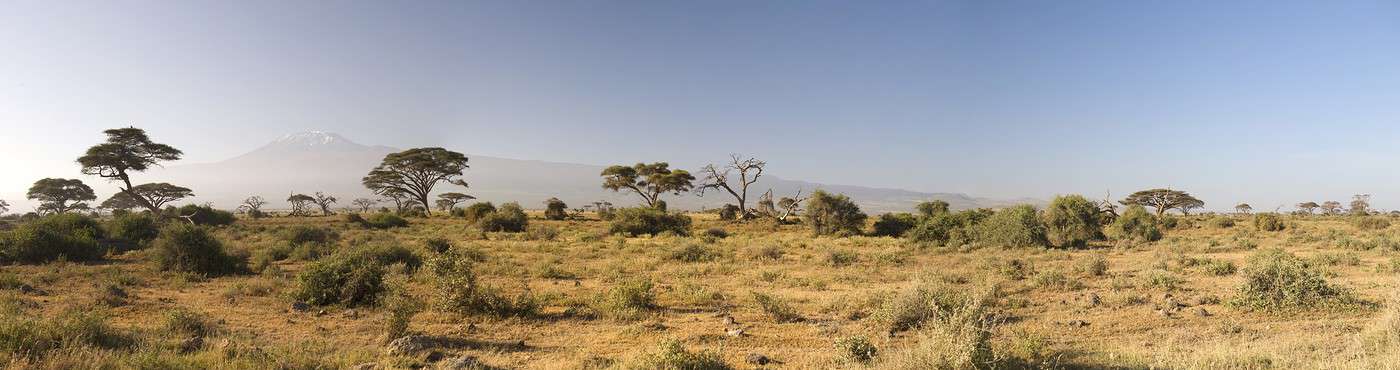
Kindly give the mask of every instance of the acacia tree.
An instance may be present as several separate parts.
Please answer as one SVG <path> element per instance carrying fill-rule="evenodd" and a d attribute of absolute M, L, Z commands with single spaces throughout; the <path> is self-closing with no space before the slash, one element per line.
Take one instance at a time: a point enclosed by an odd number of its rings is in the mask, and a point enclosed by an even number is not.
<path fill-rule="evenodd" d="M 454 208 L 459 204 L 468 200 L 476 199 L 476 197 L 457 192 L 446 192 L 438 195 L 438 204 L 442 210 L 449 211 Z"/>
<path fill-rule="evenodd" d="M 737 154 L 731 154 L 729 163 L 722 168 L 710 164 L 701 169 L 703 178 L 700 185 L 696 187 L 699 196 L 703 196 L 705 191 L 711 189 L 723 189 L 736 199 L 741 215 L 741 219 L 749 219 L 753 215 L 749 210 L 746 203 L 748 187 L 757 182 L 762 175 L 767 163 L 754 158 L 743 158 Z M 731 172 L 737 172 L 738 176 L 737 181 L 733 186 L 730 185 L 729 178 Z"/>
<path fill-rule="evenodd" d="M 368 212 L 372 207 L 378 203 L 376 200 L 368 198 L 357 198 L 352 200 L 351 204 L 358 208 L 362 212 Z"/>
<path fill-rule="evenodd" d="M 10 204 L 6 201 L 4 200 L 0 200 L 0 215 L 2 215 L 8 211 L 9 209 Z"/>
<path fill-rule="evenodd" d="M 1252 206 L 1246 203 L 1241 203 L 1237 205 L 1236 204 L 1235 209 L 1237 213 L 1245 214 L 1249 214 L 1252 210 Z"/>
<path fill-rule="evenodd" d="M 918 203 L 915 208 L 922 217 L 931 217 L 938 214 L 944 214 L 950 212 L 950 204 L 943 200 L 931 200 L 933 201 L 922 202 Z"/>
<path fill-rule="evenodd" d="M 1309 201 L 1307 202 L 1300 203 L 1296 205 L 1299 210 L 1307 214 L 1312 214 L 1316 208 L 1322 207 L 1315 202 Z"/>
<path fill-rule="evenodd" d="M 1168 189 L 1152 189 L 1135 192 L 1119 202 L 1124 205 L 1136 205 L 1149 206 L 1154 208 L 1158 217 L 1161 217 L 1168 209 L 1178 209 L 1185 213 L 1194 208 L 1199 208 L 1204 206 L 1204 202 L 1192 196 L 1188 192 Z"/>
<path fill-rule="evenodd" d="M 391 192 L 418 201 L 430 215 L 429 195 L 436 183 L 445 182 L 466 186 L 465 182 L 453 179 L 462 175 L 463 171 L 468 168 L 468 158 L 463 154 L 440 148 L 415 148 L 387 155 L 380 164 L 373 169 L 362 180 L 363 184 L 378 195 L 389 197 Z M 401 210 L 403 204 L 397 203 Z"/>
<path fill-rule="evenodd" d="M 567 218 L 567 204 L 556 197 L 552 197 L 544 201 L 545 206 L 544 218 L 551 220 L 563 220 Z"/>
<path fill-rule="evenodd" d="M 43 213 L 65 213 L 71 210 L 80 210 L 90 208 L 85 201 L 95 200 L 96 196 L 91 188 L 78 179 L 44 178 L 35 182 L 28 191 L 27 199 L 39 201 L 40 205 L 39 210 Z"/>
<path fill-rule="evenodd" d="M 114 211 L 119 210 L 128 211 L 132 209 L 145 207 L 142 203 L 131 197 L 128 193 L 122 192 L 114 193 L 114 194 L 102 202 L 99 206 L 99 208 L 112 210 Z"/>
<path fill-rule="evenodd" d="M 246 198 L 238 208 L 239 211 L 252 215 L 262 215 L 261 208 L 268 203 L 262 196 L 251 196 Z"/>
<path fill-rule="evenodd" d="M 321 192 L 314 193 L 312 202 L 318 206 L 321 210 L 323 215 L 332 215 L 331 206 L 339 200 L 333 196 L 327 195 Z"/>
<path fill-rule="evenodd" d="M 617 192 L 627 188 L 641 196 L 648 207 L 656 208 L 661 204 L 665 204 L 659 198 L 662 193 L 672 193 L 678 195 L 691 189 L 695 177 L 686 171 L 678 169 L 672 170 L 667 162 L 658 162 L 650 164 L 638 163 L 631 167 L 616 165 L 607 168 L 600 174 L 604 179 L 603 188 Z"/>
<path fill-rule="evenodd" d="M 144 202 L 152 208 L 158 210 L 167 204 L 181 199 L 194 196 L 192 190 L 190 189 L 166 183 L 146 183 L 148 184 L 137 185 L 126 193 L 133 195 L 138 202 Z"/>
<path fill-rule="evenodd" d="M 1371 196 L 1370 194 L 1355 194 L 1350 204 L 1350 213 L 1354 215 L 1365 215 L 1369 213 L 1370 206 L 1369 203 Z"/>
<path fill-rule="evenodd" d="M 170 146 L 152 142 L 142 129 L 128 127 L 103 131 L 108 137 L 106 142 L 89 148 L 77 161 L 82 167 L 82 174 L 99 176 L 114 181 L 120 181 L 119 189 L 131 197 L 154 214 L 160 214 L 160 208 L 152 199 L 148 199 L 133 191 L 135 189 L 130 178 L 131 172 L 142 172 L 162 161 L 172 161 L 180 159 L 182 152 Z"/>
<path fill-rule="evenodd" d="M 1335 201 L 1326 201 L 1319 206 L 1323 210 L 1323 214 L 1332 215 L 1340 213 L 1342 206 L 1341 202 Z"/>
<path fill-rule="evenodd" d="M 302 216 L 306 215 L 309 205 L 315 203 L 316 199 L 310 196 L 303 194 L 291 194 L 287 199 L 292 208 L 291 213 L 292 216 Z"/>

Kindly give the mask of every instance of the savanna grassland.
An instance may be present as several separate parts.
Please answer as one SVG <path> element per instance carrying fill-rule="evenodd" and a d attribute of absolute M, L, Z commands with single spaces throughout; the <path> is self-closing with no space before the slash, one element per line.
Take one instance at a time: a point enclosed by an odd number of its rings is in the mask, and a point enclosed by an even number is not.
<path fill-rule="evenodd" d="M 544 368 L 553 369 L 646 368 L 688 369 L 771 368 L 1392 368 L 1400 358 L 1400 310 L 1391 301 L 1400 267 L 1400 234 L 1386 216 L 1276 216 L 1278 224 L 1254 222 L 1259 216 L 1178 216 L 1159 219 L 1160 238 L 1103 238 L 1078 247 L 1009 247 L 975 243 L 927 243 L 907 237 L 814 236 L 811 224 L 780 224 L 772 220 L 722 221 L 714 214 L 690 214 L 689 233 L 632 236 L 609 232 L 612 224 L 589 212 L 560 222 L 533 212 L 518 231 L 485 232 L 482 222 L 444 215 L 406 218 L 406 227 L 380 217 L 246 217 L 224 226 L 171 226 L 100 258 L 8 264 L 0 268 L 0 361 L 12 368 Z M 173 243 L 213 243 L 225 251 L 212 265 L 174 251 Z"/>

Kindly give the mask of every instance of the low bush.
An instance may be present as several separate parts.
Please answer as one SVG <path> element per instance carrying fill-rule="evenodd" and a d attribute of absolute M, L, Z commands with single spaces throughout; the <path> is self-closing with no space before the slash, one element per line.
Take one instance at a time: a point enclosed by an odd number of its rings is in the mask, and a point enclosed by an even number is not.
<path fill-rule="evenodd" d="M 642 318 L 657 307 L 653 290 L 653 283 L 648 280 L 641 279 L 622 282 L 608 289 L 594 299 L 593 308 L 606 317 L 618 320 L 634 320 Z"/>
<path fill-rule="evenodd" d="M 841 338 L 835 341 L 838 360 L 846 363 L 865 364 L 869 363 L 875 358 L 878 353 L 877 348 L 864 337 L 853 336 Z"/>
<path fill-rule="evenodd" d="M 385 303 L 387 314 L 385 320 L 385 340 L 391 340 L 400 338 L 408 334 L 408 329 L 413 317 L 423 310 L 424 304 L 421 300 L 409 294 L 401 289 L 395 289 L 394 294 L 390 294 Z"/>
<path fill-rule="evenodd" d="M 924 245 L 956 247 L 971 242 L 972 228 L 992 214 L 991 210 L 968 210 L 952 214 L 945 212 L 935 213 L 931 216 L 924 217 L 920 223 L 904 235 L 911 240 Z"/>
<path fill-rule="evenodd" d="M 1231 305 L 1248 309 L 1272 311 L 1342 304 L 1355 303 L 1355 298 L 1346 290 L 1331 284 L 1324 278 L 1323 273 L 1306 260 L 1279 249 L 1266 249 L 1252 255 L 1242 273 L 1245 280 L 1236 290 L 1235 296 L 1230 301 Z"/>
<path fill-rule="evenodd" d="M 387 229 L 391 228 L 404 227 L 408 226 L 408 221 L 402 217 L 396 214 L 387 212 L 383 212 L 370 215 L 367 219 L 356 214 L 349 214 L 345 217 L 348 222 L 353 223 L 365 228 L 376 229 Z"/>
<path fill-rule="evenodd" d="M 166 332 L 179 335 L 182 337 L 203 337 L 216 334 L 219 330 L 217 323 L 209 319 L 204 315 L 185 309 L 174 309 L 166 313 L 165 317 L 164 328 Z"/>
<path fill-rule="evenodd" d="M 448 251 L 452 248 L 451 242 L 444 238 L 430 238 L 425 241 L 425 247 L 429 250 L 436 253 L 444 253 Z"/>
<path fill-rule="evenodd" d="M 523 293 L 513 300 L 505 298 L 493 288 L 480 283 L 477 278 L 474 267 L 477 258 L 454 249 L 446 253 L 440 254 L 429 260 L 435 279 L 434 306 L 441 311 L 462 314 L 488 314 L 501 317 L 516 316 L 526 317 L 535 315 L 539 305 L 528 292 Z"/>
<path fill-rule="evenodd" d="M 658 349 L 641 355 L 623 368 L 632 369 L 696 370 L 729 370 L 733 368 L 723 361 L 723 357 L 719 353 L 706 351 L 700 352 L 692 352 L 685 349 L 679 341 L 673 340 L 665 340 L 660 344 Z"/>
<path fill-rule="evenodd" d="M 1355 217 L 1351 220 L 1352 225 L 1361 230 L 1382 230 L 1390 227 L 1391 225 L 1389 218 L 1382 216 L 1361 216 Z"/>
<path fill-rule="evenodd" d="M 0 263 L 44 263 L 62 258 L 69 261 L 90 261 L 102 259 L 108 250 L 98 242 L 106 237 L 105 231 L 93 218 L 77 214 L 64 213 L 41 217 L 33 221 L 22 224 L 14 230 L 0 232 Z"/>
<path fill-rule="evenodd" d="M 347 306 L 372 306 L 378 303 L 385 289 L 384 282 L 385 269 L 381 264 L 371 259 L 349 255 L 336 255 L 329 258 L 321 259 L 306 266 L 296 279 L 298 286 L 292 297 L 313 305 L 322 305 L 343 304 Z"/>
<path fill-rule="evenodd" d="M 167 208 L 165 211 L 166 217 L 178 220 L 181 219 L 187 219 L 197 225 L 208 226 L 219 226 L 230 225 L 236 221 L 236 217 L 232 212 L 216 209 L 211 206 L 190 204 L 177 208 Z"/>
<path fill-rule="evenodd" d="M 645 235 L 658 235 L 667 232 L 682 236 L 689 236 L 692 220 L 689 216 L 682 214 L 672 214 L 652 208 L 639 207 L 619 209 L 615 211 L 609 226 L 609 233 L 632 236 Z"/>
<path fill-rule="evenodd" d="M 162 228 L 160 234 L 152 243 L 152 259 L 159 270 L 192 273 L 208 276 L 228 275 L 247 271 L 247 256 L 235 256 L 227 252 L 221 242 L 207 231 L 205 227 L 183 223 L 173 223 Z"/>
<path fill-rule="evenodd" d="M 93 349 L 128 349 L 136 342 L 129 334 L 121 332 L 109 324 L 106 317 L 90 310 L 66 310 L 56 315 L 41 319 L 29 318 L 16 313 L 6 313 L 0 316 L 0 357 L 11 358 L 10 366 L 26 367 L 21 359 L 35 360 L 66 350 L 76 352 Z"/>
<path fill-rule="evenodd" d="M 731 204 L 726 204 L 720 208 L 718 214 L 720 220 L 729 221 L 737 220 L 740 216 L 741 211 L 739 207 L 735 205 Z"/>
<path fill-rule="evenodd" d="M 409 273 L 415 272 L 423 263 L 421 257 L 407 247 L 395 244 L 374 243 L 369 245 L 360 247 L 348 253 L 352 258 L 360 258 L 369 260 L 384 266 L 387 266 L 400 263 L 405 265 L 405 270 Z"/>
<path fill-rule="evenodd" d="M 1108 226 L 1108 235 L 1116 239 L 1140 242 L 1149 242 L 1161 239 L 1162 235 L 1158 220 L 1143 207 L 1139 205 L 1132 205 L 1127 208 L 1124 213 Z"/>
<path fill-rule="evenodd" d="M 983 320 L 987 309 L 996 296 L 997 291 L 994 285 L 971 290 L 937 280 L 921 279 L 889 299 L 872 315 L 872 319 L 881 326 L 884 331 L 895 333 L 927 326 L 937 321 L 943 321 L 947 324 L 957 324 L 956 320 Z"/>
<path fill-rule="evenodd" d="M 544 218 L 550 220 L 565 220 L 568 216 L 566 203 L 556 198 L 551 198 L 545 201 L 545 205 Z"/>
<path fill-rule="evenodd" d="M 106 230 L 108 237 L 126 242 L 136 246 L 140 246 L 145 244 L 156 238 L 159 234 L 160 230 L 159 226 L 155 218 L 143 213 L 127 213 L 120 215 L 114 215 L 112 219 L 106 222 Z"/>
<path fill-rule="evenodd" d="M 463 207 L 462 216 L 469 223 L 475 223 L 484 217 L 497 211 L 496 207 L 490 202 L 476 202 L 464 208 Z"/>
<path fill-rule="evenodd" d="M 297 225 L 280 232 L 280 238 L 293 245 L 297 245 L 309 243 L 325 244 L 333 242 L 339 238 L 339 234 L 333 230 L 306 225 Z"/>
<path fill-rule="evenodd" d="M 860 235 L 867 217 L 848 196 L 837 194 L 831 194 L 821 190 L 813 191 L 811 196 L 807 201 L 804 220 L 812 229 L 815 235 L 828 235 L 843 236 Z"/>
<path fill-rule="evenodd" d="M 705 230 L 702 234 L 703 237 L 711 240 L 718 239 L 723 239 L 728 237 L 729 233 L 725 230 L 721 228 L 710 228 Z"/>
<path fill-rule="evenodd" d="M 511 202 L 503 204 L 497 211 L 485 215 L 479 218 L 476 224 L 482 231 L 493 232 L 524 232 L 528 224 L 528 217 L 524 211 L 518 203 Z"/>
<path fill-rule="evenodd" d="M 1061 247 L 1083 248 L 1090 241 L 1103 239 L 1098 205 L 1080 195 L 1055 196 L 1044 213 L 1044 223 L 1049 244 Z"/>
<path fill-rule="evenodd" d="M 1254 215 L 1253 219 L 1253 223 L 1256 229 L 1262 231 L 1280 231 L 1286 228 L 1285 224 L 1279 215 L 1271 213 L 1262 213 Z"/>
<path fill-rule="evenodd" d="M 961 369 L 986 368 L 1014 368 L 999 362 L 1008 361 L 1010 356 L 996 353 L 991 341 L 996 322 L 992 310 L 996 292 L 994 287 L 972 290 L 932 286 L 922 283 L 899 295 L 884 309 L 882 319 L 892 329 L 917 329 L 913 343 L 881 355 L 881 364 L 885 368 L 898 369 Z"/>
<path fill-rule="evenodd" d="M 776 297 L 758 292 L 752 292 L 752 296 L 763 312 L 776 322 L 781 323 L 799 322 L 803 320 L 802 316 L 786 302 Z"/>
<path fill-rule="evenodd" d="M 978 244 L 986 246 L 1021 247 L 1039 247 L 1048 245 L 1045 226 L 1041 222 L 1034 207 L 1029 205 L 1019 205 L 1001 210 L 979 223 L 974 229 L 974 236 Z"/>
<path fill-rule="evenodd" d="M 1234 227 L 1236 223 L 1234 219 L 1230 217 L 1222 216 L 1211 218 L 1210 224 L 1217 228 L 1229 228 Z"/>
<path fill-rule="evenodd" d="M 706 262 L 718 259 L 722 255 L 703 244 L 697 243 L 687 243 L 681 248 L 671 251 L 667 256 L 668 259 L 684 262 Z"/>
<path fill-rule="evenodd" d="M 886 213 L 879 216 L 873 226 L 872 235 L 879 236 L 902 237 L 910 230 L 917 226 L 919 219 L 913 215 L 908 213 Z"/>

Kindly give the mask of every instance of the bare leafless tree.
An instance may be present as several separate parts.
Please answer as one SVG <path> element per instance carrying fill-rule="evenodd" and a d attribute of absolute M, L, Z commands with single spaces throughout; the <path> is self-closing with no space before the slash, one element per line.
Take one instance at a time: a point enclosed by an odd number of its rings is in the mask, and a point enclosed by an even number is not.
<path fill-rule="evenodd" d="M 756 209 L 752 210 L 754 214 L 772 218 L 780 222 L 787 222 L 789 217 L 793 215 L 801 212 L 802 203 L 808 198 L 803 195 L 803 190 L 799 189 L 792 197 L 784 197 L 775 202 L 773 199 L 773 191 L 770 189 L 761 196 Z"/>
<path fill-rule="evenodd" d="M 250 196 L 244 200 L 237 210 L 244 213 L 251 214 L 261 214 L 261 208 L 268 203 L 265 199 L 260 196 Z"/>
<path fill-rule="evenodd" d="M 352 200 L 351 204 L 358 208 L 360 212 L 368 212 L 372 207 L 378 203 L 376 200 L 368 198 L 359 198 Z"/>
<path fill-rule="evenodd" d="M 753 217 L 747 207 L 747 190 L 749 186 L 757 182 L 762 175 L 767 162 L 753 158 L 744 158 L 738 154 L 731 154 L 729 163 L 720 168 L 711 163 L 700 170 L 702 177 L 701 184 L 697 187 L 699 196 L 703 196 L 706 190 L 723 189 L 735 198 L 742 213 L 741 218 L 746 219 Z M 729 177 L 735 171 L 738 175 L 737 182 L 731 185 Z"/>
<path fill-rule="evenodd" d="M 330 206 L 338 201 L 336 197 L 325 194 L 321 192 L 315 192 L 313 198 L 314 198 L 313 202 L 322 210 L 323 215 L 329 215 L 333 213 Z"/>

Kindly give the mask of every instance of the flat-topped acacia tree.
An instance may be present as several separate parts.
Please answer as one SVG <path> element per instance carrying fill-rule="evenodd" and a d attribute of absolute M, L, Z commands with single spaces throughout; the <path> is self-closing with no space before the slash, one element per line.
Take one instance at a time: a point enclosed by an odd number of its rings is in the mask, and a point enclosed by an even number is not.
<path fill-rule="evenodd" d="M 26 198 L 40 202 L 40 211 L 48 213 L 65 213 L 71 210 L 81 210 L 90 208 L 86 202 L 97 199 L 93 189 L 78 179 L 46 178 L 36 181 L 28 191 Z"/>
<path fill-rule="evenodd" d="M 648 207 L 657 208 L 659 204 L 664 204 L 659 198 L 662 193 L 670 193 L 678 194 L 692 190 L 695 177 L 686 171 L 678 169 L 672 170 L 667 162 L 658 162 L 649 164 L 638 163 L 630 167 L 626 166 L 616 165 L 607 168 L 600 174 L 604 179 L 603 188 L 614 191 L 629 189 L 641 196 Z"/>
<path fill-rule="evenodd" d="M 464 170 L 468 168 L 468 158 L 463 154 L 436 147 L 415 148 L 387 155 L 380 164 L 370 171 L 362 180 L 363 185 L 381 196 L 390 197 L 397 194 L 404 194 L 424 207 L 425 212 L 430 213 L 433 204 L 429 202 L 429 195 L 438 182 L 447 182 L 467 186 L 464 181 L 453 179 L 462 175 Z"/>
<path fill-rule="evenodd" d="M 82 173 L 106 178 L 112 181 L 120 181 L 119 189 L 132 197 L 135 201 L 155 214 L 160 214 L 160 208 L 149 199 L 134 191 L 135 187 L 131 181 L 130 174 L 134 172 L 142 172 L 164 161 L 179 160 L 183 152 L 168 145 L 153 142 L 142 129 L 128 127 L 105 130 L 107 141 L 89 148 L 77 161 L 82 167 Z"/>

